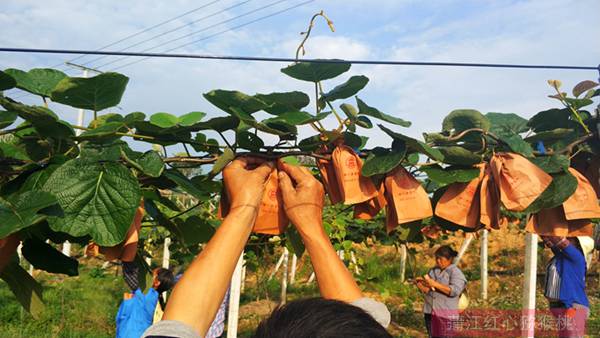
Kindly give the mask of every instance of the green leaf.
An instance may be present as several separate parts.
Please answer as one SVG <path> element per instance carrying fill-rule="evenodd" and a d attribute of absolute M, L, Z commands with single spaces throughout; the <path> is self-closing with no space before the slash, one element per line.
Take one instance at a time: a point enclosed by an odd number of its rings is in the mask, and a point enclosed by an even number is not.
<path fill-rule="evenodd" d="M 206 116 L 206 113 L 197 111 L 193 111 L 195 112 L 190 112 L 186 114 L 182 115 L 178 118 L 178 124 L 185 127 L 194 125 L 196 123 Z"/>
<path fill-rule="evenodd" d="M 550 156 L 540 156 L 532 158 L 529 160 L 546 172 L 552 174 L 563 172 L 567 171 L 570 165 L 570 160 L 566 155 L 555 154 Z"/>
<path fill-rule="evenodd" d="M 215 230 L 206 220 L 199 217 L 199 216 L 194 215 L 189 217 L 184 221 L 177 219 L 175 221 L 179 234 L 177 235 L 181 236 L 180 240 L 184 242 L 186 246 L 191 246 L 203 243 L 207 243 L 211 239 L 215 232 Z"/>
<path fill-rule="evenodd" d="M 573 89 L 572 94 L 576 97 L 580 96 L 583 93 L 598 86 L 599 84 L 593 81 L 588 80 L 584 80 L 576 85 Z"/>
<path fill-rule="evenodd" d="M 302 111 L 295 111 L 291 112 L 287 112 L 277 116 L 277 117 L 272 118 L 262 121 L 263 123 L 267 123 L 275 121 L 281 121 L 287 123 L 291 125 L 302 125 L 311 123 L 322 120 L 331 114 L 331 112 L 326 112 L 320 113 L 314 116 L 309 113 Z"/>
<path fill-rule="evenodd" d="M 265 145 L 262 139 L 254 134 L 247 131 L 241 131 L 237 133 L 237 145 L 242 148 L 247 149 L 251 151 L 258 152 Z"/>
<path fill-rule="evenodd" d="M 0 273 L 0 277 L 4 280 L 23 308 L 31 314 L 34 319 L 40 319 L 44 310 L 44 306 L 42 294 L 43 288 L 31 275 L 21 267 L 16 259 L 13 259 Z"/>
<path fill-rule="evenodd" d="M 336 63 L 330 62 L 298 62 L 281 69 L 281 72 L 293 78 L 304 81 L 314 82 L 318 82 L 336 77 L 349 70 L 352 64 L 345 62 Z"/>
<path fill-rule="evenodd" d="M 65 78 L 58 83 L 51 94 L 51 99 L 56 102 L 87 110 L 98 111 L 115 106 L 119 104 L 128 82 L 130 78 L 118 73 L 108 72 L 89 78 L 83 78 L 71 77 Z"/>
<path fill-rule="evenodd" d="M 385 174 L 391 171 L 398 166 L 405 157 L 407 148 L 390 150 L 380 147 L 375 147 L 370 153 L 363 165 L 361 173 L 364 176 L 368 177 L 376 175 Z"/>
<path fill-rule="evenodd" d="M 370 119 L 364 116 L 360 116 L 356 119 L 355 124 L 361 127 L 369 129 L 373 127 L 373 125 Z"/>
<path fill-rule="evenodd" d="M 303 139 L 297 143 L 300 150 L 305 151 L 313 151 L 317 149 L 320 146 L 325 143 L 325 142 L 321 140 L 321 136 L 319 135 L 313 135 L 313 136 Z"/>
<path fill-rule="evenodd" d="M 361 138 L 362 137 L 350 132 L 344 132 L 343 135 L 344 140 L 344 144 L 354 149 L 361 149 L 364 147 L 364 143 L 367 143 Z"/>
<path fill-rule="evenodd" d="M 574 193 L 577 188 L 578 183 L 576 178 L 568 172 L 563 172 L 552 175 L 553 179 L 551 183 L 542 193 L 537 199 L 532 202 L 523 213 L 536 213 L 543 209 L 550 209 L 561 205 Z"/>
<path fill-rule="evenodd" d="M 214 90 L 207 93 L 203 94 L 204 98 L 217 107 L 226 112 L 235 116 L 237 114 L 231 110 L 232 108 L 236 108 L 242 112 L 249 115 L 255 112 L 265 109 L 268 105 L 266 103 L 254 97 L 238 91 L 220 90 Z"/>
<path fill-rule="evenodd" d="M 139 121 L 143 121 L 144 120 L 146 116 L 144 113 L 140 112 L 132 112 L 134 113 L 127 114 L 123 119 L 123 123 L 130 127 L 134 127 L 134 124 Z"/>
<path fill-rule="evenodd" d="M 302 92 L 296 91 L 290 92 L 279 92 L 267 94 L 257 94 L 253 96 L 269 105 L 263 109 L 270 114 L 277 115 L 287 112 L 300 110 L 308 105 L 310 102 L 308 95 Z"/>
<path fill-rule="evenodd" d="M 506 134 L 499 137 L 502 141 L 506 143 L 512 151 L 520 154 L 526 157 L 533 157 L 533 150 L 530 144 L 525 141 L 520 135 L 514 134 L 510 135 Z"/>
<path fill-rule="evenodd" d="M 528 125 L 531 129 L 536 132 L 540 132 L 559 128 L 563 128 L 569 125 L 569 119 L 571 112 L 566 108 L 561 109 L 551 109 L 540 112 L 535 115 L 529 120 Z"/>
<path fill-rule="evenodd" d="M 483 115 L 479 111 L 475 110 L 467 109 L 463 109 L 461 110 L 456 110 L 452 111 L 449 115 L 444 118 L 442 125 L 442 130 L 445 131 L 452 132 L 456 134 L 468 129 L 477 128 L 487 131 L 490 129 L 490 121 Z"/>
<path fill-rule="evenodd" d="M 565 101 L 569 104 L 576 110 L 578 110 L 586 106 L 590 105 L 594 103 L 592 99 L 586 98 L 565 98 Z"/>
<path fill-rule="evenodd" d="M 161 176 L 164 170 L 164 164 L 162 159 L 156 151 L 151 150 L 146 152 L 139 158 L 135 161 L 140 167 L 142 172 L 147 175 L 151 177 L 157 177 Z"/>
<path fill-rule="evenodd" d="M 0 157 L 7 158 L 9 158 L 26 161 L 31 160 L 28 155 L 25 149 L 17 145 L 8 143 L 0 143 Z"/>
<path fill-rule="evenodd" d="M 491 125 L 489 131 L 499 136 L 509 134 L 507 135 L 518 134 L 525 132 L 529 129 L 527 125 L 527 120 L 515 114 L 511 113 L 501 113 L 489 112 L 485 116 Z"/>
<path fill-rule="evenodd" d="M 65 274 L 69 276 L 78 276 L 78 261 L 75 259 L 67 256 L 50 245 L 37 238 L 34 237 L 26 239 L 23 243 L 22 251 L 23 255 L 36 269 L 40 269 L 52 273 L 58 273 Z"/>
<path fill-rule="evenodd" d="M 356 98 L 357 105 L 359 110 L 358 114 L 371 116 L 393 124 L 399 125 L 405 127 L 409 127 L 411 124 L 411 122 L 383 113 L 377 109 L 369 106 L 357 97 Z"/>
<path fill-rule="evenodd" d="M 114 141 L 116 142 L 108 143 L 104 142 L 100 143 L 88 142 L 83 143 L 81 149 L 80 158 L 85 161 L 93 162 L 104 161 L 111 161 L 115 162 L 119 160 L 121 156 L 122 147 L 126 146 L 126 143 L 122 141 Z"/>
<path fill-rule="evenodd" d="M 214 164 L 212 170 L 211 169 L 211 174 L 215 175 L 222 171 L 225 167 L 228 164 L 233 160 L 235 159 L 235 153 L 229 148 L 225 148 L 223 154 L 220 155 Z"/>
<path fill-rule="evenodd" d="M 150 123 L 161 128 L 168 128 L 175 127 L 178 123 L 179 122 L 179 118 L 171 114 L 163 112 L 153 114 L 150 118 Z"/>
<path fill-rule="evenodd" d="M 301 237 L 295 227 L 296 226 L 288 226 L 286 230 L 286 246 L 291 253 L 297 256 L 298 259 L 300 259 L 305 251 L 305 247 Z"/>
<path fill-rule="evenodd" d="M 176 169 L 170 169 L 164 171 L 163 176 L 164 176 L 173 182 L 182 190 L 196 198 L 200 200 L 205 200 L 210 196 L 206 192 L 201 189 L 180 172 Z"/>
<path fill-rule="evenodd" d="M 0 70 L 0 91 L 2 91 L 10 89 L 15 87 L 17 83 L 15 79 L 11 76 L 3 71 Z"/>
<path fill-rule="evenodd" d="M 73 128 L 67 123 L 58 119 L 58 118 L 54 112 L 47 108 L 39 106 L 28 106 L 4 97 L 0 95 L 0 104 L 9 111 L 15 112 L 23 119 L 32 124 L 35 129 L 40 135 L 59 139 L 69 138 L 75 135 Z"/>
<path fill-rule="evenodd" d="M 226 117 L 218 117 L 210 119 L 204 122 L 197 123 L 190 127 L 190 130 L 214 130 L 218 132 L 223 132 L 229 130 L 236 129 L 241 121 L 237 117 L 233 116 L 228 116 Z"/>
<path fill-rule="evenodd" d="M 358 115 L 358 111 L 353 105 L 345 103 L 344 103 L 340 105 L 341 110 L 343 111 L 350 120 L 352 120 L 356 119 Z"/>
<path fill-rule="evenodd" d="M 445 163 L 452 164 L 467 166 L 479 163 L 483 160 L 481 156 L 474 153 L 460 146 L 450 146 L 446 147 L 442 147 L 436 148 L 442 153 Z"/>
<path fill-rule="evenodd" d="M 123 241 L 132 221 L 141 197 L 141 193 L 138 181 L 124 165 L 113 162 L 96 163 L 85 161 L 81 159 L 75 159 L 67 162 L 58 168 L 50 177 L 42 189 L 55 195 L 64 212 L 64 218 L 49 217 L 50 226 L 52 230 L 65 232 L 77 237 L 90 235 L 95 242 L 102 246 L 115 246 Z"/>
<path fill-rule="evenodd" d="M 269 125 L 262 123 L 258 122 L 252 115 L 248 114 L 243 111 L 239 109 L 234 107 L 230 107 L 231 113 L 241 121 L 246 124 L 257 129 L 266 133 L 277 135 L 286 135 L 290 133 L 289 131 L 283 130 L 279 128 L 274 128 L 273 125 L 279 124 L 280 126 L 286 124 L 280 121 L 268 121 Z"/>
<path fill-rule="evenodd" d="M 536 133 L 536 134 L 526 138 L 525 141 L 532 143 L 535 143 L 539 141 L 550 142 L 563 139 L 576 133 L 571 129 L 561 128 L 557 128 L 557 129 L 541 131 Z"/>
<path fill-rule="evenodd" d="M 387 134 L 395 140 L 397 139 L 405 142 L 408 150 L 418 152 L 423 154 L 436 161 L 444 161 L 444 156 L 438 149 L 430 147 L 425 143 L 416 139 L 397 133 L 386 127 L 380 124 L 379 127 L 381 129 Z"/>
<path fill-rule="evenodd" d="M 127 130 L 122 122 L 108 122 L 96 128 L 89 130 L 87 130 L 80 134 L 77 138 L 81 140 L 100 140 L 109 138 L 117 138 L 121 137 L 116 135 L 119 132 L 126 132 Z"/>
<path fill-rule="evenodd" d="M 430 179 L 435 182 L 442 186 L 447 185 L 458 182 L 469 182 L 478 177 L 480 172 L 479 168 L 456 166 L 452 166 L 444 168 L 436 164 L 436 165 L 421 166 L 420 170 L 426 173 L 429 178 Z"/>
<path fill-rule="evenodd" d="M 31 190 L 18 193 L 5 197 L 0 197 L 0 218 L 2 221 L 0 228 L 0 238 L 3 238 L 15 232 L 35 224 L 45 219 L 46 216 L 39 213 L 45 209 L 56 204 L 57 200 L 53 194 L 35 190 Z"/>
<path fill-rule="evenodd" d="M 16 69 L 6 69 L 5 73 L 9 75 L 16 80 L 16 87 L 30 93 L 44 97 L 50 97 L 52 91 L 60 81 L 68 76 L 64 73 L 55 69 L 41 68 L 36 68 L 26 72 Z"/>
<path fill-rule="evenodd" d="M 369 80 L 366 76 L 359 75 L 361 76 L 353 76 L 343 84 L 337 86 L 330 91 L 324 94 L 320 97 L 320 101 L 327 101 L 331 102 L 339 99 L 343 99 L 348 98 L 353 96 L 366 86 Z"/>

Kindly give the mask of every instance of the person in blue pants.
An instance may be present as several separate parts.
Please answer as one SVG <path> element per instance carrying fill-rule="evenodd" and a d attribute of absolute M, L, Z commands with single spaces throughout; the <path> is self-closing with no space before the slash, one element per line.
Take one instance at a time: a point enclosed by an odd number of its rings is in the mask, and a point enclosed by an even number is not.
<path fill-rule="evenodd" d="M 173 274 L 170 270 L 162 268 L 158 268 L 153 271 L 153 281 L 152 286 L 145 295 L 137 285 L 137 269 L 133 269 L 136 276 L 132 276 L 129 272 L 129 267 L 124 263 L 124 275 L 127 282 L 132 289 L 132 293 L 126 293 L 117 313 L 116 318 L 117 329 L 116 334 L 117 338 L 140 338 L 145 330 L 152 325 L 153 317 L 156 307 L 159 302 L 162 309 L 165 307 L 164 301 L 160 294 L 171 289 L 175 283 L 175 279 Z"/>

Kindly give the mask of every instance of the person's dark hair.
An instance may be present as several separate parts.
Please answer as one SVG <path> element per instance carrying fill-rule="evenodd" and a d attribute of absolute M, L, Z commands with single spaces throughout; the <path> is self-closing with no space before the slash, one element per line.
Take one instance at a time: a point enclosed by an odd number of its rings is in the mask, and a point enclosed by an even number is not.
<path fill-rule="evenodd" d="M 156 290 L 159 294 L 159 295 L 166 291 L 170 290 L 175 284 L 175 277 L 172 271 L 168 269 L 162 268 L 157 268 L 157 274 L 156 278 L 160 283 Z M 164 300 L 162 296 L 159 296 L 159 302 L 162 310 L 164 311 L 166 305 Z"/>
<path fill-rule="evenodd" d="M 389 338 L 393 337 L 374 318 L 362 309 L 344 302 L 319 298 L 310 298 L 291 302 L 275 309 L 268 319 L 262 320 L 252 338 L 285 338 L 289 337 L 300 338 L 318 337 L 323 338 L 335 338 L 339 337 L 352 338 Z"/>
<path fill-rule="evenodd" d="M 449 246 L 447 245 L 443 245 L 438 248 L 435 252 L 435 256 L 438 257 L 443 257 L 447 259 L 452 259 L 454 258 L 459 254 Z"/>

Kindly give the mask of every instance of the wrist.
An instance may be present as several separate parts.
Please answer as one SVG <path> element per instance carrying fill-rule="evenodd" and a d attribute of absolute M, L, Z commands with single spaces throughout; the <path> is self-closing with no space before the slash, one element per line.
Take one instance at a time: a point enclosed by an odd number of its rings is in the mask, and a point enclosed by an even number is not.
<path fill-rule="evenodd" d="M 258 207 L 250 205 L 239 205 L 231 208 L 226 218 L 233 217 L 241 221 L 245 221 L 252 226 L 258 212 Z"/>

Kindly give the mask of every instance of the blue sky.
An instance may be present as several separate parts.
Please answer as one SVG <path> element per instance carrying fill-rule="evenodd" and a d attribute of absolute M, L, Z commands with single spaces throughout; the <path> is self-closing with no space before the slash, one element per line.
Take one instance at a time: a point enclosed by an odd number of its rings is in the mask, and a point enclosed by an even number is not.
<path fill-rule="evenodd" d="M 420 61 L 439 61 L 597 65 L 600 61 L 600 0 L 479 1 L 440 0 L 432 1 L 400 0 L 361 1 L 357 0 L 317 0 L 291 11 L 176 50 L 174 52 L 292 57 L 310 16 L 322 9 L 335 22 L 336 32 L 332 34 L 321 20 L 306 46 L 307 57 Z M 514 113 L 527 117 L 557 104 L 546 97 L 551 91 L 545 81 L 560 78 L 568 89 L 581 80 L 599 78 L 596 71 L 466 69 L 423 67 L 353 66 L 350 72 L 324 85 L 330 88 L 354 74 L 364 74 L 372 80 L 360 95 L 368 104 L 388 113 L 413 121 L 413 127 L 402 131 L 413 136 L 439 129 L 444 116 L 453 109 L 474 108 L 484 113 L 492 111 Z M 132 0 L 128 1 L 4 0 L 0 6 L 1 46 L 76 49 L 95 49 L 212 1 L 160 1 Z M 148 114 L 164 111 L 177 115 L 196 110 L 205 111 L 211 116 L 224 115 L 204 100 L 201 94 L 216 88 L 235 89 L 250 93 L 295 90 L 313 91 L 307 84 L 288 78 L 278 71 L 285 64 L 171 59 L 152 59 L 117 70 L 132 78 L 120 107 L 108 110 L 123 113 L 142 111 Z M 110 48 L 117 50 L 216 12 L 214 16 L 128 50 L 139 51 L 197 31 L 205 31 L 150 51 L 158 52 L 193 41 L 302 2 L 297 0 L 220 0 L 203 9 Z M 0 53 L 0 67 L 25 69 L 51 66 L 68 60 L 73 56 L 41 55 L 21 55 Z M 390 140 L 376 129 L 366 132 L 371 138 L 369 146 L 389 144 Z M 54 107 L 64 119 L 74 122 L 76 114 L 74 109 Z M 268 8 L 239 19 L 233 17 L 271 4 Z M 115 59 L 108 57 L 88 64 L 94 68 Z M 125 59 L 100 69 L 106 71 L 131 61 Z M 228 19 L 232 21 L 209 29 L 207 27 Z M 310 127 L 301 130 L 301 136 L 311 135 Z M 93 60 L 93 56 L 76 60 L 83 63 Z M 34 98 L 27 96 L 21 100 L 35 103 Z M 68 74 L 77 75 L 80 71 L 72 70 Z"/>

